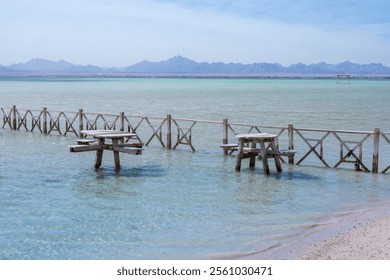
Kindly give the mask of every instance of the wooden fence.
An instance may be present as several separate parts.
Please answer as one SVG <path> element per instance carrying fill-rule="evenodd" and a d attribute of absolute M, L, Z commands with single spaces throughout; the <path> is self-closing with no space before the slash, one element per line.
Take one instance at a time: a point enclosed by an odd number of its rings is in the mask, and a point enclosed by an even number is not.
<path fill-rule="evenodd" d="M 301 165 L 305 162 L 309 165 L 318 165 L 330 168 L 347 167 L 368 172 L 379 173 L 387 173 L 390 169 L 390 133 L 382 132 L 377 127 L 372 131 L 359 131 L 337 130 L 305 128 L 296 128 L 292 123 L 285 126 L 268 126 L 229 122 L 229 120 L 215 121 L 175 118 L 169 115 L 163 117 L 155 116 L 143 116 L 127 115 L 123 112 L 116 114 L 86 113 L 82 108 L 75 112 L 57 111 L 44 108 L 40 110 L 13 108 L 1 108 L 3 119 L 2 129 L 20 130 L 30 132 L 37 132 L 45 134 L 70 135 L 82 138 L 80 130 L 113 129 L 137 133 L 139 140 L 144 142 L 146 146 L 155 143 L 163 148 L 176 149 L 183 144 L 193 151 L 197 150 L 196 144 L 193 140 L 193 135 L 201 139 L 201 149 L 219 149 L 220 144 L 236 143 L 235 135 L 242 133 L 269 132 L 278 135 L 278 145 L 280 149 L 296 150 L 295 156 L 289 157 L 287 161 L 291 164 Z"/>

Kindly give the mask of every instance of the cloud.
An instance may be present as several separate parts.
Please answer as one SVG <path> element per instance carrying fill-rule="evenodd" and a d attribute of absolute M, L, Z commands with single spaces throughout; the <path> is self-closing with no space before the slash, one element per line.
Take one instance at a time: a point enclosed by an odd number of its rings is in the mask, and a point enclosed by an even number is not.
<path fill-rule="evenodd" d="M 6 58 L 19 62 L 34 57 L 43 57 L 56 60 L 63 59 L 82 64 L 95 64 L 101 66 L 125 66 L 146 59 L 154 61 L 162 60 L 178 54 L 200 61 L 247 62 L 276 62 L 286 65 L 298 62 L 309 63 L 324 61 L 332 63 L 348 60 L 360 63 L 381 62 L 390 65 L 390 59 L 387 54 L 389 47 L 389 16 L 385 9 L 390 5 L 383 1 L 368 1 L 351 5 L 350 1 L 291 1 L 286 0 L 240 1 L 213 1 L 167 0 L 163 1 L 87 0 L 50 1 L 44 0 L 28 1 L 22 0 L 0 2 L 0 24 L 7 27 L 0 34 L 1 45 L 0 50 L 4 55 L 1 64 L 7 64 Z"/>

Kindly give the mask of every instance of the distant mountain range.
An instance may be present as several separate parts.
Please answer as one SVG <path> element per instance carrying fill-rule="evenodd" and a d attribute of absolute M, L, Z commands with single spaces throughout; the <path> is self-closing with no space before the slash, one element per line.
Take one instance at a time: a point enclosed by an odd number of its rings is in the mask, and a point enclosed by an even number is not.
<path fill-rule="evenodd" d="M 181 56 L 176 56 L 166 60 L 158 62 L 142 61 L 134 65 L 123 68 L 106 68 L 90 65 L 83 66 L 74 64 L 61 60 L 56 62 L 49 60 L 36 58 L 24 63 L 13 64 L 8 66 L 0 66 L 0 75 L 43 75 L 47 74 L 62 75 L 132 75 L 139 76 L 158 75 L 167 76 L 171 75 L 198 76 L 210 76 L 214 75 L 223 76 L 294 76 L 300 75 L 307 76 L 329 76 L 337 74 L 366 75 L 390 75 L 390 68 L 379 63 L 363 64 L 358 64 L 347 61 L 339 64 L 328 64 L 324 62 L 308 65 L 300 63 L 291 65 L 286 67 L 276 63 L 254 63 L 250 64 L 232 63 L 210 63 L 204 62 L 200 63 Z"/>

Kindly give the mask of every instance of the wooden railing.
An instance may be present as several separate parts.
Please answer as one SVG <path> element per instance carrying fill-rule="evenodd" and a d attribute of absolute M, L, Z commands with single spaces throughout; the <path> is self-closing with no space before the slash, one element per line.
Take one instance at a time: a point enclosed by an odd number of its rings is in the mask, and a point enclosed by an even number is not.
<path fill-rule="evenodd" d="M 288 163 L 299 165 L 303 164 L 324 166 L 328 168 L 336 168 L 347 165 L 357 170 L 376 173 L 388 173 L 390 169 L 390 133 L 382 132 L 377 127 L 372 131 L 359 131 L 337 130 L 305 128 L 296 128 L 292 123 L 285 126 L 269 126 L 230 122 L 226 119 L 215 121 L 175 118 L 169 115 L 163 117 L 157 116 L 147 116 L 127 115 L 123 112 L 116 114 L 88 113 L 80 109 L 75 112 L 58 111 L 45 108 L 40 110 L 22 109 L 14 107 L 1 109 L 3 120 L 2 128 L 6 129 L 62 135 L 64 136 L 71 135 L 82 138 L 80 130 L 112 129 L 137 133 L 140 141 L 144 142 L 147 146 L 153 143 L 168 149 L 176 149 L 182 145 L 186 145 L 193 151 L 198 150 L 197 145 L 193 140 L 193 136 L 203 139 L 201 149 L 214 149 L 221 144 L 236 143 L 235 135 L 242 133 L 248 133 L 269 132 L 278 135 L 278 143 L 279 149 L 296 150 L 295 156 L 288 157 Z"/>

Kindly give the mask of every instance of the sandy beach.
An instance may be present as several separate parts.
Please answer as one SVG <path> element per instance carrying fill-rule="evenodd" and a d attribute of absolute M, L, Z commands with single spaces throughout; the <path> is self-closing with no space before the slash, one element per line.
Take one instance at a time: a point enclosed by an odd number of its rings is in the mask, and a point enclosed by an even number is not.
<path fill-rule="evenodd" d="M 311 260 L 390 260 L 390 217 L 388 214 L 384 217 L 379 219 L 370 220 L 369 222 L 356 226 L 344 233 L 337 234 L 336 236 L 317 245 L 317 243 L 303 255 L 300 259 Z"/>
<path fill-rule="evenodd" d="M 269 243 L 267 247 L 245 254 L 233 256 L 234 258 L 245 259 L 291 260 L 390 260 L 390 202 L 381 202 L 369 205 L 354 207 L 344 212 L 334 213 L 333 217 L 328 217 L 321 220 L 317 223 L 310 224 L 305 228 L 296 232 L 285 238 Z"/>

